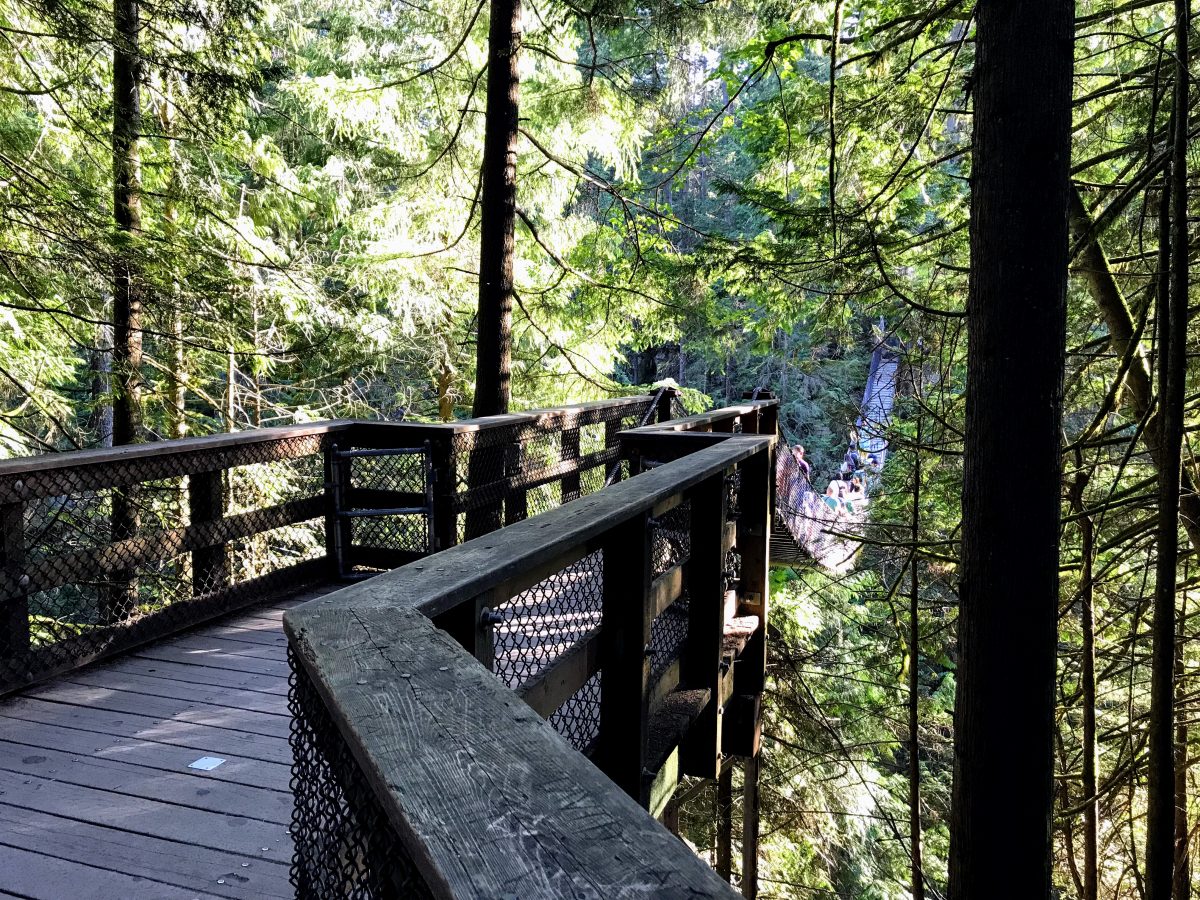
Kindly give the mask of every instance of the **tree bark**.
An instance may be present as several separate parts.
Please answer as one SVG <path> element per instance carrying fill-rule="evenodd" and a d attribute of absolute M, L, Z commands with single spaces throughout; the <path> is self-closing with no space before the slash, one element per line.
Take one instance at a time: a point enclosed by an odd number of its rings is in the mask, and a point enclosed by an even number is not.
<path fill-rule="evenodd" d="M 511 396 L 512 313 L 514 288 L 513 267 L 515 236 L 519 82 L 518 60 L 521 41 L 521 0 L 491 0 L 485 132 L 482 166 L 481 225 L 476 380 L 473 413 L 476 417 L 508 413 Z"/>
<path fill-rule="evenodd" d="M 1081 788 L 1084 799 L 1083 818 L 1084 869 L 1082 880 L 1082 900 L 1098 900 L 1098 811 L 1096 765 L 1096 679 L 1095 675 L 1094 546 L 1094 522 L 1085 511 L 1084 492 L 1090 479 L 1090 473 L 1085 469 L 1082 452 L 1076 449 L 1077 474 L 1069 493 L 1072 509 L 1079 517 L 1081 540 L 1081 576 L 1079 589 L 1081 634 L 1081 700 L 1083 716 Z"/>
<path fill-rule="evenodd" d="M 1075 270 L 1082 277 L 1108 329 L 1110 349 L 1119 360 L 1132 352 L 1132 360 L 1125 375 L 1124 385 L 1134 419 L 1141 421 L 1153 407 L 1153 393 L 1149 362 L 1126 299 L 1117 282 L 1078 190 L 1073 188 L 1070 200 L 1070 218 L 1072 230 L 1076 239 L 1086 236 Z M 1200 553 L 1200 498 L 1189 467 L 1183 467 L 1181 473 L 1182 492 L 1180 499 L 1181 520 L 1193 549 Z M 1142 433 L 1142 440 L 1157 470 L 1161 463 L 1160 427 L 1158 413 L 1153 411 Z"/>
<path fill-rule="evenodd" d="M 113 167 L 113 213 L 117 230 L 124 233 L 125 241 L 113 258 L 113 401 L 112 444 L 119 446 L 141 441 L 142 288 L 134 260 L 134 242 L 141 229 L 140 149 L 141 114 L 140 99 L 141 63 L 139 48 L 139 9 L 137 0 L 114 0 L 112 161 Z M 114 572 L 100 602 L 99 615 L 102 624 L 111 624 L 130 614 L 137 603 L 137 585 L 133 569 Z M 126 487 L 113 490 L 111 502 L 111 540 L 118 541 L 134 538 L 140 525 L 136 487 Z"/>
<path fill-rule="evenodd" d="M 967 317 L 969 337 L 960 592 L 958 693 L 955 714 L 955 763 L 949 867 L 951 897 L 960 900 L 1000 897 L 1047 898 L 1051 887 L 1052 754 L 1056 664 L 1063 385 L 1073 39 L 1072 0 L 984 0 L 976 7 L 977 25 L 971 224 L 972 263 Z M 1013 485 L 1020 485 L 1022 500 L 1014 503 Z"/>
<path fill-rule="evenodd" d="M 717 840 L 715 866 L 717 873 L 728 882 L 731 878 L 732 872 L 732 768 L 726 768 L 717 779 L 717 798 L 716 802 L 717 822 Z"/>
<path fill-rule="evenodd" d="M 127 235 L 127 247 L 117 254 L 114 266 L 113 324 L 114 328 L 113 366 L 115 381 L 113 440 L 117 446 L 139 441 L 141 428 L 142 293 L 129 245 L 141 229 L 140 138 L 141 124 L 140 88 L 142 66 L 139 51 L 139 8 L 137 0 L 114 0 L 114 27 L 113 87 L 114 101 L 112 132 L 114 218 L 118 229 Z"/>
<path fill-rule="evenodd" d="M 1187 802 L 1188 748 L 1188 725 L 1185 719 L 1180 718 L 1176 723 L 1175 742 L 1174 794 L 1175 801 L 1173 866 L 1174 870 L 1172 900 L 1191 900 L 1191 873 L 1189 847 L 1189 832 Z M 1185 593 L 1179 608 L 1175 662 L 1175 700 L 1177 709 L 1185 703 L 1186 687 L 1184 681 L 1183 650 L 1185 641 L 1184 624 L 1187 620 L 1186 599 Z M 1185 583 L 1187 573 L 1185 568 Z"/>
<path fill-rule="evenodd" d="M 92 355 L 92 394 L 93 408 L 92 421 L 96 436 L 97 446 L 110 449 L 113 445 L 113 410 L 111 392 L 112 355 L 113 331 L 111 325 L 106 322 L 96 326 L 96 348 Z"/>
<path fill-rule="evenodd" d="M 170 328 L 170 361 L 168 369 L 167 436 L 172 439 L 181 439 L 187 436 L 186 408 L 187 387 L 183 308 L 179 282 L 177 276 L 173 281 Z M 168 246 L 173 248 L 178 238 L 179 226 L 178 198 L 182 190 L 182 164 L 174 134 L 176 122 L 173 98 L 174 77 L 168 74 L 164 79 L 164 95 L 161 108 L 161 126 L 168 143 L 168 156 L 170 163 L 168 185 L 163 205 L 163 230 Z"/>
<path fill-rule="evenodd" d="M 1186 386 L 1186 342 L 1189 286 L 1187 204 L 1188 42 L 1189 0 L 1176 0 L 1176 64 L 1174 94 L 1172 163 L 1164 178 L 1164 198 L 1160 206 L 1160 254 L 1158 304 L 1159 473 L 1157 555 L 1152 632 L 1151 692 L 1148 743 L 1147 857 L 1146 874 L 1148 900 L 1170 900 L 1174 881 L 1176 809 L 1175 772 L 1175 705 L 1176 599 L 1182 451 Z"/>
<path fill-rule="evenodd" d="M 919 607 L 920 585 L 918 573 L 918 558 L 915 551 L 920 539 L 921 461 L 922 421 L 918 415 L 916 439 L 914 447 L 914 478 L 912 524 L 912 534 L 914 551 L 911 557 L 911 587 L 909 600 L 908 724 L 909 733 L 908 750 L 910 852 L 911 860 L 911 900 L 925 900 L 922 855 L 921 792 L 919 721 L 919 670 L 920 648 Z"/>

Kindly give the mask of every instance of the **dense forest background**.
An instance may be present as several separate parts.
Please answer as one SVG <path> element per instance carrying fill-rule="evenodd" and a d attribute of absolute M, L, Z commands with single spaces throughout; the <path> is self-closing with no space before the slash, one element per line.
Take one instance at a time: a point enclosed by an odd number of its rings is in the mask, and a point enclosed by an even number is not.
<path fill-rule="evenodd" d="M 690 406 L 719 405 L 759 386 L 779 396 L 784 438 L 804 444 L 818 474 L 835 470 L 857 411 L 872 346 L 886 335 L 904 349 L 904 376 L 890 459 L 856 570 L 836 577 L 820 569 L 777 570 L 763 796 L 762 897 L 892 898 L 945 895 L 949 851 L 965 385 L 976 12 L 969 0 L 654 0 L 641 4 L 525 0 L 519 61 L 520 117 L 516 124 L 511 389 L 514 409 L 680 385 Z M 491 20 L 503 3 L 466 0 L 0 0 L 0 457 L 162 439 L 333 417 L 436 419 L 469 414 L 475 399 L 481 227 Z M 1149 733 L 1151 726 L 1152 611 L 1163 539 L 1158 512 L 1160 347 L 1171 159 L 1191 158 L 1195 91 L 1176 91 L 1187 4 L 1143 0 L 1078 0 L 1075 17 L 1068 306 L 1054 759 L 1053 878 L 1061 897 L 1145 896 Z M 1198 423 L 1194 325 L 1185 306 L 1182 456 L 1184 515 L 1175 599 L 1173 688 L 1175 900 L 1190 897 L 1197 822 L 1197 650 L 1195 464 L 1189 439 Z M 686 837 L 714 854 L 713 796 L 698 790 L 683 813 Z M 1007 648 L 1014 673 L 1027 664 L 1021 642 Z M 1008 487 L 1016 507 L 1030 499 L 1015 478 Z M 1183 236 L 1191 186 L 1183 167 Z M 1184 285 L 1195 248 L 1185 239 Z"/>

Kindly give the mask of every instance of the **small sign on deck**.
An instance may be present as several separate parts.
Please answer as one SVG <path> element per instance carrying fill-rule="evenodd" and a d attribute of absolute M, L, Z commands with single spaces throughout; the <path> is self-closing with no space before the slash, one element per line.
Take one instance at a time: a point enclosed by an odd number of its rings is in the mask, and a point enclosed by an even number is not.
<path fill-rule="evenodd" d="M 212 770 L 223 764 L 226 760 L 221 758 L 209 756 L 205 756 L 200 758 L 189 764 L 188 768 L 196 769 L 206 771 Z"/>

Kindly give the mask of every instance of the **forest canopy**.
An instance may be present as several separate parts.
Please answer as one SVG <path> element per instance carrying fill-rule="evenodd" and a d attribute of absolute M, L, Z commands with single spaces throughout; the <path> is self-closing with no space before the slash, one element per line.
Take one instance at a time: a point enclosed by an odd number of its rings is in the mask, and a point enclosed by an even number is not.
<path fill-rule="evenodd" d="M 853 571 L 776 567 L 765 718 L 760 897 L 950 897 L 955 814 L 955 711 L 965 644 L 959 631 L 961 577 L 994 546 L 1014 573 L 1034 565 L 1021 540 L 1036 541 L 1053 584 L 1001 619 L 1014 697 L 1036 678 L 1045 690 L 1047 876 L 1060 897 L 1190 898 L 1197 841 L 1197 581 L 1200 511 L 1191 436 L 1199 425 L 1190 230 L 1196 120 L 1190 5 L 1182 0 L 1050 0 L 1067 36 L 1016 38 L 1006 50 L 1018 72 L 1061 54 L 1063 85 L 1061 174 L 1014 205 L 1064 230 L 1065 247 L 989 261 L 986 272 L 1053 268 L 1040 282 L 1065 305 L 993 346 L 975 318 L 1010 301 L 1018 319 L 1028 298 L 985 289 L 978 192 L 988 156 L 1031 143 L 1000 104 L 985 128 L 975 117 L 996 89 L 979 72 L 984 27 L 1042 29 L 1033 2 L 1013 0 L 1010 23 L 984 0 L 662 0 L 577 4 L 561 0 L 0 0 L 0 459 L 335 418 L 441 420 L 679 387 L 689 409 L 725 404 L 761 387 L 779 398 L 782 439 L 806 447 L 815 474 L 832 478 L 857 415 L 872 351 L 885 341 L 903 356 L 888 462 Z M 973 532 L 971 462 L 991 446 L 987 475 L 1009 495 L 1017 533 Z M 1049 436 L 1029 454 L 1019 433 L 985 429 L 970 392 L 1000 407 L 1006 386 Z M 1023 393 L 1020 377 L 986 395 L 973 345 L 1016 371 L 1054 369 L 1046 396 Z M 683 810 L 682 836 L 715 858 L 711 787 Z M 1016 118 L 1048 109 L 1053 98 L 1034 92 Z"/>

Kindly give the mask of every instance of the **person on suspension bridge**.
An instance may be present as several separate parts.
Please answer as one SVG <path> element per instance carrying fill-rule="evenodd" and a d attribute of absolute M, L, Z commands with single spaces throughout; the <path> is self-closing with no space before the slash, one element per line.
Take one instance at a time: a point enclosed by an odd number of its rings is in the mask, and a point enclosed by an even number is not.
<path fill-rule="evenodd" d="M 811 469 L 809 464 L 805 458 L 805 448 L 801 445 L 797 445 L 791 449 L 798 468 L 807 483 L 811 483 Z"/>

